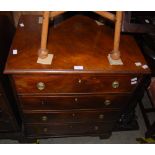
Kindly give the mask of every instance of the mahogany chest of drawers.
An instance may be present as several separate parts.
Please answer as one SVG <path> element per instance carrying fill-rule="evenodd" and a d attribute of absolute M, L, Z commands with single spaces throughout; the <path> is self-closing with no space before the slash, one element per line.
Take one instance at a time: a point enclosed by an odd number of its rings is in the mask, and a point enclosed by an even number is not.
<path fill-rule="evenodd" d="M 113 30 L 106 26 L 99 26 L 94 20 L 84 16 L 74 16 L 64 21 L 56 27 L 50 29 L 48 40 L 48 51 L 54 55 L 53 60 L 51 65 L 38 64 L 37 61 L 38 56 L 37 54 L 40 44 L 41 26 L 38 22 L 39 16 L 21 16 L 19 23 L 24 23 L 24 27 L 18 26 L 6 65 L 5 74 L 9 74 L 16 92 L 16 95 L 23 122 L 23 132 L 26 137 L 35 138 L 70 136 L 93 136 L 108 137 L 111 133 L 122 112 L 130 103 L 131 99 L 136 92 L 138 87 L 146 76 L 149 74 L 149 68 L 144 69 L 142 66 L 137 67 L 134 62 L 141 62 L 144 66 L 146 63 L 137 45 L 132 37 L 127 35 L 122 35 L 120 49 L 122 53 L 122 58 L 124 65 L 118 66 L 111 66 L 108 61 L 107 57 L 108 53 L 112 48 L 113 40 Z M 75 70 L 73 66 L 83 66 L 83 70 Z M 17 49 L 18 53 L 15 55 L 12 53 L 13 49 Z"/>

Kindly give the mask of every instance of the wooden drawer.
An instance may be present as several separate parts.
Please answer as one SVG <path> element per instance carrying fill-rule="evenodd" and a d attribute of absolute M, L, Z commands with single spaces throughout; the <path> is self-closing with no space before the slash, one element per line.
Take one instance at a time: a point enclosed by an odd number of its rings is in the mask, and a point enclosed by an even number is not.
<path fill-rule="evenodd" d="M 117 120 L 120 113 L 119 111 L 111 111 L 107 110 L 109 111 L 61 111 L 51 112 L 41 113 L 37 112 L 33 113 L 24 113 L 24 119 L 25 123 L 29 123 L 27 124 L 34 123 L 49 123 L 54 124 L 66 122 L 68 123 L 77 122 L 106 122 L 115 121 Z"/>
<path fill-rule="evenodd" d="M 60 74 L 62 75 L 15 75 L 14 78 L 16 86 L 17 91 L 19 94 L 26 93 L 50 93 L 48 94 L 57 93 L 106 93 L 111 93 L 126 92 L 130 92 L 135 88 L 136 84 L 131 85 L 131 80 L 132 76 L 121 76 L 113 75 L 106 76 L 92 75 L 88 75 L 74 74 L 72 75 L 68 74 L 64 75 Z"/>
<path fill-rule="evenodd" d="M 25 131 L 27 135 L 32 136 L 44 136 L 49 135 L 53 136 L 70 135 L 88 135 L 95 134 L 93 135 L 102 134 L 106 132 L 110 132 L 112 130 L 113 126 L 113 124 L 105 124 L 101 123 L 89 124 L 71 123 L 73 124 L 67 124 L 53 125 L 49 124 L 45 125 L 36 124 L 34 125 L 26 125 L 25 127 Z"/>
<path fill-rule="evenodd" d="M 103 95 L 81 95 L 63 96 L 23 96 L 19 96 L 19 98 L 21 105 L 24 110 L 54 110 L 73 109 L 83 109 L 110 108 L 118 108 L 118 109 L 122 108 L 127 104 L 130 97 L 130 95 L 108 95 L 109 94 L 105 95 L 105 94 Z"/>

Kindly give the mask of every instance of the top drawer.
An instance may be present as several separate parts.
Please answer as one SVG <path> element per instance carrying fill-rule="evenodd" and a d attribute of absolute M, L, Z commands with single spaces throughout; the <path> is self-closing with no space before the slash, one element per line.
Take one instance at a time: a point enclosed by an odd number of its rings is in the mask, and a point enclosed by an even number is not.
<path fill-rule="evenodd" d="M 67 75 L 62 74 L 60 75 L 15 75 L 14 78 L 15 83 L 17 91 L 19 94 L 26 93 L 51 93 L 49 94 L 56 93 L 54 94 L 61 93 L 63 94 L 68 93 L 103 93 L 107 92 L 108 93 L 127 92 L 131 92 L 136 87 L 137 83 L 131 84 L 131 78 L 136 78 L 131 75 L 129 76 L 101 76 L 97 75 L 73 74 L 65 74 Z"/>

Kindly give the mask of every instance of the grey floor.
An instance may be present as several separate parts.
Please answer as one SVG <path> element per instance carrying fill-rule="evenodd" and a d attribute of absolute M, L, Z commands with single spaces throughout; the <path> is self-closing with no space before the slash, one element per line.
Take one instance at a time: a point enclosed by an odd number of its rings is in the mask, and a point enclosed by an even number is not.
<path fill-rule="evenodd" d="M 139 106 L 137 106 L 136 110 L 136 114 L 137 116 L 140 129 L 135 131 L 129 131 L 113 132 L 111 137 L 108 139 L 101 140 L 97 137 L 78 137 L 60 138 L 55 138 L 43 139 L 39 139 L 39 143 L 42 144 L 134 144 L 139 143 L 136 140 L 136 138 L 139 138 L 144 137 L 144 132 L 145 134 L 146 129 L 143 118 L 141 112 L 139 108 Z M 19 141 L 12 140 L 8 140 L 2 139 L 1 141 L 0 139 L 0 144 L 17 144 L 18 142 Z M 144 96 L 143 100 L 148 106 L 148 98 L 145 96 Z M 155 118 L 153 114 L 151 117 L 154 118 Z"/>

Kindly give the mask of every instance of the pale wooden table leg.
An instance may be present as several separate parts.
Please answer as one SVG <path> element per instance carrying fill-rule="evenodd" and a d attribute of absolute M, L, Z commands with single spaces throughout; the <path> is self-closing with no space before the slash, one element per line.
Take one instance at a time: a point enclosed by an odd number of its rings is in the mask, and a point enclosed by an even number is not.
<path fill-rule="evenodd" d="M 119 49 L 120 39 L 121 28 L 122 18 L 122 13 L 123 12 L 119 11 L 117 12 L 116 13 L 116 20 L 115 27 L 114 42 L 114 48 L 110 55 L 113 60 L 117 60 L 120 59 L 120 53 Z"/>
<path fill-rule="evenodd" d="M 41 36 L 41 47 L 38 52 L 38 54 L 39 58 L 43 59 L 47 57 L 48 56 L 47 41 L 48 32 L 49 22 L 49 18 L 50 12 L 49 11 L 45 11 L 43 17 L 42 33 Z"/>

